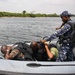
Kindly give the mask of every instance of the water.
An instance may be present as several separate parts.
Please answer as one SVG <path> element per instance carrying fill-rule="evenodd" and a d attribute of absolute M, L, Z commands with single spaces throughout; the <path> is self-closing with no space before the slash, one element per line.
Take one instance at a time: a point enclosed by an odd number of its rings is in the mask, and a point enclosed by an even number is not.
<path fill-rule="evenodd" d="M 62 18 L 57 17 L 53 17 L 49 18 L 51 17 L 45 18 L 42 17 L 38 18 L 18 18 L 20 17 L 14 18 L 16 17 L 10 18 L 6 17 L 4 18 L 0 18 L 0 45 L 7 44 L 11 44 L 16 42 L 31 41 L 37 41 L 41 39 L 45 36 L 49 35 L 55 32 L 55 28 L 60 26 L 62 22 L 61 19 Z M 75 21 L 75 17 L 71 17 L 73 18 L 71 19 Z"/>

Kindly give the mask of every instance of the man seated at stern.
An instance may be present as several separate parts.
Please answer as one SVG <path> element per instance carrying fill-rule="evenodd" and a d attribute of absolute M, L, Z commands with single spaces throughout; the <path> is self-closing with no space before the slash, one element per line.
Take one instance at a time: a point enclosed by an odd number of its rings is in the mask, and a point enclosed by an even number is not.
<path fill-rule="evenodd" d="M 21 42 L 17 42 L 19 43 L 15 43 L 13 46 L 12 45 L 10 49 L 7 49 L 10 47 L 6 45 L 3 45 L 1 48 L 2 53 L 4 54 L 4 58 L 6 59 L 17 60 L 25 60 L 29 61 L 33 60 L 32 55 L 32 50 L 29 45 L 26 44 Z"/>

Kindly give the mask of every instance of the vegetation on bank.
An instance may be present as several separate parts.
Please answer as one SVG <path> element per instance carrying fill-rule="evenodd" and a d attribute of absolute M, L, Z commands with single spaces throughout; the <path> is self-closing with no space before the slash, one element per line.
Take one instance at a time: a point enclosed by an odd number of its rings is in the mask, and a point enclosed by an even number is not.
<path fill-rule="evenodd" d="M 26 11 L 21 12 L 23 13 L 16 13 L 4 12 L 0 12 L 0 17 L 59 17 L 59 15 L 55 14 L 57 13 L 51 14 L 43 14 L 37 13 L 39 14 L 30 13 L 26 13 Z"/>

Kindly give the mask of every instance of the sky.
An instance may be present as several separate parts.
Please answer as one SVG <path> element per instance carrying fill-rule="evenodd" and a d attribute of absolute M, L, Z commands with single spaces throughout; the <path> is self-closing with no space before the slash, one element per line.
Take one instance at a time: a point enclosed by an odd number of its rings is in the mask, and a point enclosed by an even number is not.
<path fill-rule="evenodd" d="M 0 11 L 11 12 L 20 13 L 24 12 L 22 11 L 24 10 L 29 13 L 41 13 L 50 14 L 57 13 L 55 14 L 60 14 L 64 11 L 68 11 L 70 13 L 75 14 L 75 0 L 0 0 Z"/>

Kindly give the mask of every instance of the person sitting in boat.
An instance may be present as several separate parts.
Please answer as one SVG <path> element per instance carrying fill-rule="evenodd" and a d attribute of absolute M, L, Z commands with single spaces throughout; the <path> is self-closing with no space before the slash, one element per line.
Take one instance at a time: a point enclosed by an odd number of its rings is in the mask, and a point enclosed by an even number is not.
<path fill-rule="evenodd" d="M 58 56 L 58 52 L 57 47 L 53 44 L 48 44 L 48 42 L 44 42 L 43 40 L 40 42 L 35 42 L 35 41 L 31 43 L 30 47 L 32 48 L 33 52 L 33 57 L 38 61 L 48 61 L 48 60 L 52 61 L 56 61 L 56 59 Z"/>
<path fill-rule="evenodd" d="M 2 45 L 1 48 L 2 57 L 4 58 L 7 52 L 7 51 L 11 50 L 12 46 Z"/>
<path fill-rule="evenodd" d="M 50 44 L 44 40 L 41 40 L 42 43 L 44 43 L 46 54 L 47 52 L 48 60 L 52 61 L 56 61 L 56 60 L 58 57 L 58 50 L 56 46 L 57 45 L 51 44 Z"/>
<path fill-rule="evenodd" d="M 33 60 L 32 55 L 32 50 L 27 44 L 20 42 L 15 44 L 14 44 L 12 48 L 13 49 L 11 49 L 6 52 L 5 59 L 17 60 L 21 60 L 32 61 Z"/>
<path fill-rule="evenodd" d="M 52 40 L 58 38 L 56 37 L 60 37 L 59 40 L 60 45 L 61 44 L 60 48 L 59 53 L 58 61 L 74 61 L 73 57 L 74 59 L 73 49 L 75 45 L 75 22 L 70 19 L 71 14 L 69 13 L 67 12 L 69 11 L 65 11 L 63 12 L 62 12 L 60 16 L 62 20 L 64 23 L 63 27 L 60 28 L 62 29 L 60 29 L 53 34 L 49 36 L 44 40 L 46 41 L 50 41 L 51 43 Z"/>
<path fill-rule="evenodd" d="M 44 44 L 43 44 L 40 42 L 33 41 L 32 43 L 31 41 L 30 47 L 31 47 L 33 52 L 33 56 L 36 61 L 47 61 L 47 55 L 45 50 L 44 49 Z"/>

